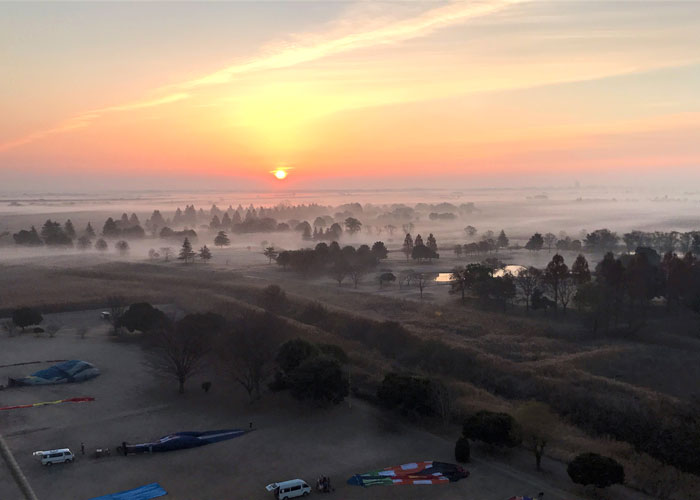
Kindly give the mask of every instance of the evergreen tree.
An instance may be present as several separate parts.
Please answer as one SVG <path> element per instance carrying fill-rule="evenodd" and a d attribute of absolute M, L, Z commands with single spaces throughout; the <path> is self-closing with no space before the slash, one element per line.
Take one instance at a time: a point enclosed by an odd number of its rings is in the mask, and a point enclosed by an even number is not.
<path fill-rule="evenodd" d="M 278 253 L 273 246 L 272 246 L 265 248 L 265 249 L 263 253 L 269 260 L 270 265 L 271 261 L 277 257 Z"/>
<path fill-rule="evenodd" d="M 424 246 L 424 243 L 422 238 L 420 234 L 418 234 L 415 239 L 414 242 L 414 247 Z"/>
<path fill-rule="evenodd" d="M 554 296 L 554 306 L 556 310 L 559 299 L 559 290 L 561 282 L 568 277 L 569 273 L 568 266 L 565 264 L 564 259 L 561 255 L 555 254 L 551 261 L 547 266 L 545 270 L 545 280 L 551 288 Z"/>
<path fill-rule="evenodd" d="M 89 238 L 93 238 L 97 235 L 96 234 L 90 222 L 89 221 L 84 231 L 84 235 Z"/>
<path fill-rule="evenodd" d="M 175 226 L 181 225 L 183 222 L 183 215 L 182 211 L 178 206 L 173 217 L 172 223 Z"/>
<path fill-rule="evenodd" d="M 388 251 L 385 245 L 382 241 L 378 241 L 373 244 L 371 251 L 372 255 L 378 260 L 386 259 L 388 255 Z"/>
<path fill-rule="evenodd" d="M 537 251 L 541 250 L 544 245 L 544 239 L 540 233 L 535 233 L 528 241 L 525 246 L 526 249 L 531 250 Z"/>
<path fill-rule="evenodd" d="M 49 220 L 47 220 L 42 227 L 41 232 L 41 236 L 46 245 L 59 245 L 68 246 L 72 245 L 72 241 L 66 234 L 59 223 Z"/>
<path fill-rule="evenodd" d="M 193 261 L 196 254 L 192 249 L 191 243 L 190 243 L 188 238 L 185 238 L 182 245 L 178 258 L 178 259 L 183 261 L 187 264 L 188 262 Z"/>
<path fill-rule="evenodd" d="M 228 212 L 222 216 L 220 227 L 224 229 L 231 229 L 232 225 L 232 221 L 228 213 Z"/>
<path fill-rule="evenodd" d="M 509 244 L 509 240 L 504 231 L 502 229 L 497 239 L 497 246 L 500 248 L 507 248 Z"/>
<path fill-rule="evenodd" d="M 150 218 L 146 223 L 146 227 L 154 234 L 161 228 L 167 225 L 165 220 L 159 210 L 154 210 Z"/>
<path fill-rule="evenodd" d="M 427 244 L 426 246 L 435 253 L 437 253 L 438 249 L 436 239 L 432 233 L 430 233 L 427 239 Z"/>
<path fill-rule="evenodd" d="M 13 234 L 13 239 L 17 245 L 38 246 L 42 245 L 42 241 L 39 235 L 34 226 L 33 225 L 29 231 L 25 230 L 21 230 L 17 233 Z"/>
<path fill-rule="evenodd" d="M 73 224 L 69 218 L 65 223 L 64 226 L 64 231 L 66 235 L 66 236 L 72 240 L 76 238 L 76 232 Z"/>
<path fill-rule="evenodd" d="M 118 237 L 121 233 L 120 229 L 119 229 L 117 224 L 110 216 L 105 222 L 104 227 L 103 225 L 102 235 L 107 238 L 114 237 Z"/>
<path fill-rule="evenodd" d="M 208 262 L 212 257 L 212 255 L 210 251 L 206 245 L 204 245 L 201 249 L 200 247 L 199 255 L 200 259 L 206 262 Z"/>
<path fill-rule="evenodd" d="M 585 257 L 581 254 L 579 254 L 576 259 L 571 269 L 571 275 L 577 285 L 580 285 L 591 281 L 591 274 L 588 263 Z"/>
<path fill-rule="evenodd" d="M 230 240 L 227 235 L 225 231 L 219 231 L 217 235 L 214 240 L 214 244 L 217 246 L 221 247 L 230 245 Z M 226 217 L 226 215 L 223 216 Z"/>
<path fill-rule="evenodd" d="M 84 235 L 79 237 L 77 241 L 77 245 L 80 250 L 86 250 L 91 247 L 92 243 L 90 239 L 87 235 Z"/>
<path fill-rule="evenodd" d="M 404 242 L 402 248 L 403 253 L 406 255 L 406 259 L 408 260 L 412 254 L 412 253 L 414 246 L 414 242 L 412 237 L 410 233 L 407 233 L 405 237 Z"/>

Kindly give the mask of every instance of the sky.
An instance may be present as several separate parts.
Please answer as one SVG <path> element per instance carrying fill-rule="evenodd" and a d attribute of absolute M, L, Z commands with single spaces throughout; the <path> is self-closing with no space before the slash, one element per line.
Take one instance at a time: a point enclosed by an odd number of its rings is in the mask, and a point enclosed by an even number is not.
<path fill-rule="evenodd" d="M 396 188 L 405 186 L 458 187 L 519 184 L 593 182 L 656 182 L 673 178 L 683 183 L 700 180 L 700 1 L 461 0 L 457 1 L 164 2 L 0 3 L 0 190 L 233 189 Z M 282 181 L 271 174 L 280 168 L 289 175 Z"/>

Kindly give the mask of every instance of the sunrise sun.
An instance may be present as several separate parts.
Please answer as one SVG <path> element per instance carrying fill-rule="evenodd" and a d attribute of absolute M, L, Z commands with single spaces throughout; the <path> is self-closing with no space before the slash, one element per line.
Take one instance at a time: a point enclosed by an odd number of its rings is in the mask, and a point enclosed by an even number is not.
<path fill-rule="evenodd" d="M 287 173 L 286 169 L 282 168 L 279 168 L 270 172 L 279 180 L 283 180 L 287 177 Z"/>

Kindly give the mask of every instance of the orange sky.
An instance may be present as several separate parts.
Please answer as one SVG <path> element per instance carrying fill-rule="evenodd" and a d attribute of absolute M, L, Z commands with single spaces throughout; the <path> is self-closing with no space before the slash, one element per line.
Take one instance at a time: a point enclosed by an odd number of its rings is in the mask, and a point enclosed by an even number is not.
<path fill-rule="evenodd" d="M 199 185 L 226 183 L 257 186 L 326 184 L 354 179 L 361 185 L 374 179 L 398 179 L 402 185 L 427 176 L 446 183 L 492 175 L 517 176 L 554 173 L 567 181 L 597 172 L 674 168 L 694 173 L 700 170 L 700 4 L 687 2 L 530 2 L 514 0 L 484 0 L 471 2 L 351 3 L 98 4 L 0 4 L 0 30 L 5 40 L 0 62 L 11 78 L 3 79 L 0 99 L 6 120 L 0 121 L 0 168 L 10 189 L 24 189 L 41 176 L 53 187 L 79 176 L 85 186 L 100 186 L 103 179 L 128 178 L 140 189 L 139 179 L 167 178 L 163 186 L 197 178 Z M 287 180 L 277 181 L 269 173 L 280 166 L 289 167 Z"/>

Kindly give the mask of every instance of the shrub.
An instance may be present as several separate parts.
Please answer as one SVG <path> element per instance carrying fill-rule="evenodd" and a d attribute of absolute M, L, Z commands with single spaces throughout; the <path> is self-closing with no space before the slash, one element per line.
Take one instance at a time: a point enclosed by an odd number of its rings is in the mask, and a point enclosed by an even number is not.
<path fill-rule="evenodd" d="M 326 320 L 329 314 L 327 309 L 321 304 L 317 302 L 312 302 L 305 307 L 303 311 L 299 314 L 297 319 L 302 322 L 308 324 L 317 325 L 323 321 Z"/>
<path fill-rule="evenodd" d="M 169 324 L 169 320 L 165 314 L 160 310 L 147 303 L 144 302 L 131 304 L 127 311 L 121 317 L 117 319 L 117 326 L 126 328 L 130 332 L 137 330 L 143 332 L 147 332 L 156 329 L 165 327 Z"/>
<path fill-rule="evenodd" d="M 298 367 L 308 358 L 318 355 L 319 349 L 313 344 L 299 338 L 285 342 L 279 349 L 276 359 L 277 363 L 284 373 L 289 374 Z"/>
<path fill-rule="evenodd" d="M 41 313 L 37 310 L 33 308 L 27 307 L 23 307 L 13 311 L 12 316 L 12 320 L 15 325 L 19 327 L 23 330 L 28 326 L 33 325 L 37 325 L 43 321 L 43 317 Z"/>
<path fill-rule="evenodd" d="M 285 390 L 289 388 L 287 378 L 284 373 L 280 372 L 281 371 L 276 371 L 274 375 L 273 380 L 268 384 L 268 388 L 273 392 L 279 392 Z"/>
<path fill-rule="evenodd" d="M 396 346 L 406 339 L 406 337 L 410 335 L 400 323 L 393 321 L 385 321 L 373 326 L 370 333 L 370 343 L 376 348 L 385 356 L 396 357 Z"/>
<path fill-rule="evenodd" d="M 259 298 L 259 305 L 269 311 L 278 312 L 282 312 L 288 307 L 288 300 L 284 291 L 280 286 L 272 284 L 263 289 Z"/>
<path fill-rule="evenodd" d="M 624 483 L 624 467 L 614 459 L 594 453 L 585 453 L 577 456 L 567 467 L 567 472 L 574 483 L 585 485 L 592 484 L 599 488 L 604 488 L 616 484 L 620 484 Z"/>
<path fill-rule="evenodd" d="M 349 358 L 346 352 L 340 346 L 333 344 L 326 344 L 320 343 L 316 345 L 321 353 L 336 360 L 341 364 L 346 364 L 349 362 Z"/>
<path fill-rule="evenodd" d="M 326 403 L 339 404 L 349 393 L 349 382 L 338 361 L 332 358 L 322 355 L 306 358 L 288 377 L 288 383 L 292 396 L 301 400 L 312 400 L 319 403 Z"/>
<path fill-rule="evenodd" d="M 522 443 L 522 437 L 520 427 L 512 416 L 508 414 L 492 412 L 484 410 L 470 416 L 464 424 L 463 429 L 463 436 L 475 440 L 481 441 L 490 445 L 496 446 L 515 447 Z"/>
<path fill-rule="evenodd" d="M 461 436 L 457 441 L 455 447 L 455 458 L 458 463 L 466 463 L 470 461 L 470 446 L 469 439 L 463 436 Z"/>
<path fill-rule="evenodd" d="M 377 397 L 381 404 L 388 409 L 397 410 L 404 416 L 437 416 L 434 394 L 434 382 L 427 378 L 411 375 L 392 373 L 387 373 L 377 391 Z"/>

